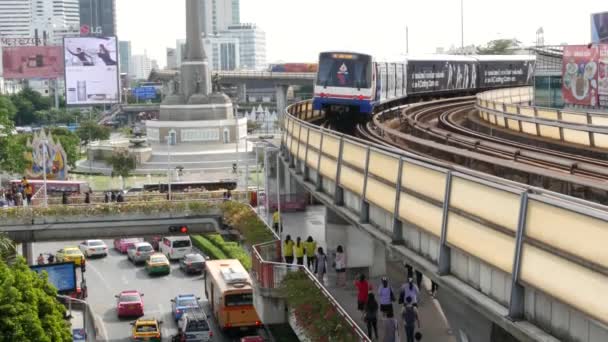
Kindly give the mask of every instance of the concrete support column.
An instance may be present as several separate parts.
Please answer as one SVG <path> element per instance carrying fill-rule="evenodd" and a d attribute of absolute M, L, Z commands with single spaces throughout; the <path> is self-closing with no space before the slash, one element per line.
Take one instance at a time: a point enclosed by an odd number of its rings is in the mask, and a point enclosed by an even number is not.
<path fill-rule="evenodd" d="M 523 319 L 525 314 L 525 287 L 519 282 L 521 265 L 521 258 L 524 238 L 525 236 L 525 230 L 528 201 L 528 194 L 524 192 L 521 196 L 520 209 L 520 214 L 518 224 L 518 229 L 516 235 L 516 242 L 512 278 L 511 280 L 512 284 L 512 288 L 509 306 L 509 318 L 516 320 Z"/>
<path fill-rule="evenodd" d="M 450 204 L 451 192 L 452 177 L 452 173 L 448 172 L 446 179 L 445 190 L 445 194 L 443 206 L 442 228 L 440 240 L 440 245 L 438 265 L 438 271 L 439 275 L 447 275 L 450 273 L 451 261 L 451 252 L 450 248 L 447 244 L 447 227 Z"/>
<path fill-rule="evenodd" d="M 29 266 L 30 265 L 34 265 L 35 262 L 33 252 L 33 247 L 32 243 L 23 243 L 21 244 L 22 250 L 22 255 L 26 260 Z"/>
<path fill-rule="evenodd" d="M 366 199 L 367 182 L 368 178 L 369 168 L 370 152 L 370 148 L 368 145 L 366 153 L 366 157 L 364 177 L 364 181 L 361 200 L 360 223 L 369 223 L 369 204 Z"/>
<path fill-rule="evenodd" d="M 279 119 L 279 122 L 282 124 L 284 116 L 284 113 L 287 106 L 287 93 L 289 86 L 290 85 L 276 85 L 275 87 L 276 95 L 276 99 L 277 111 Z"/>

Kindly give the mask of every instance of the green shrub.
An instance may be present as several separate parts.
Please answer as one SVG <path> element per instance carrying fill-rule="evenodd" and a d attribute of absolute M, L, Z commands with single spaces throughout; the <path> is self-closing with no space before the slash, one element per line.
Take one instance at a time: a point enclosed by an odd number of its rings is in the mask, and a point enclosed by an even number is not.
<path fill-rule="evenodd" d="M 193 244 L 204 253 L 213 259 L 229 259 L 226 255 L 221 249 L 217 247 L 210 241 L 206 238 L 200 235 L 192 235 L 191 238 Z"/>
<path fill-rule="evenodd" d="M 224 221 L 229 225 L 240 232 L 249 246 L 275 240 L 276 238 L 272 233 L 269 227 L 259 218 L 251 207 L 241 203 L 230 201 L 228 201 L 221 204 L 220 206 L 222 210 Z"/>
<path fill-rule="evenodd" d="M 248 270 L 250 270 L 252 266 L 251 256 L 249 254 L 243 247 L 234 242 L 227 242 L 223 239 L 221 235 L 217 234 L 212 234 L 207 236 L 207 238 L 214 246 L 218 248 L 226 255 L 230 258 L 234 259 L 238 259 L 244 267 Z"/>

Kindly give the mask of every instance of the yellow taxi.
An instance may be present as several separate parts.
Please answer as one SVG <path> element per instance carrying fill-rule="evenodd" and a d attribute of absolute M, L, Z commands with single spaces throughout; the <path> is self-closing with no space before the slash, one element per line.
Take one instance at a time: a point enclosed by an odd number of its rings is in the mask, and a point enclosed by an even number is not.
<path fill-rule="evenodd" d="M 145 268 L 149 275 L 168 274 L 170 273 L 170 265 L 169 261 L 166 256 L 160 253 L 156 253 L 151 255 L 150 255 L 146 261 Z"/>
<path fill-rule="evenodd" d="M 132 331 L 132 337 L 134 341 L 161 341 L 161 332 L 160 325 L 163 323 L 153 318 L 142 318 L 130 324 L 133 326 Z"/>
<path fill-rule="evenodd" d="M 66 247 L 56 252 L 56 258 L 57 262 L 74 262 L 78 266 L 85 265 L 85 257 L 81 251 L 78 247 Z"/>

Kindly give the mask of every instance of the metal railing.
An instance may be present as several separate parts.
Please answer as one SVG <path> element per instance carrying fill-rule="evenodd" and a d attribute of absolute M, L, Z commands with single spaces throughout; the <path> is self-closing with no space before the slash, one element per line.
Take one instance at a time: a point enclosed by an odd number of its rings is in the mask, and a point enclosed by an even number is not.
<path fill-rule="evenodd" d="M 326 298 L 340 316 L 352 330 L 353 334 L 361 341 L 372 342 L 365 333 L 351 317 L 347 312 L 307 267 L 300 265 L 287 264 L 282 262 L 281 240 L 275 240 L 270 242 L 254 245 L 252 249 L 252 274 L 259 287 L 266 290 L 279 290 L 286 275 L 292 272 L 303 272 L 311 282 Z"/>
<path fill-rule="evenodd" d="M 281 72 L 259 71 L 224 71 L 217 73 L 223 78 L 244 78 L 267 79 L 296 79 L 309 80 L 313 81 L 316 77 L 316 73 L 295 73 Z"/>

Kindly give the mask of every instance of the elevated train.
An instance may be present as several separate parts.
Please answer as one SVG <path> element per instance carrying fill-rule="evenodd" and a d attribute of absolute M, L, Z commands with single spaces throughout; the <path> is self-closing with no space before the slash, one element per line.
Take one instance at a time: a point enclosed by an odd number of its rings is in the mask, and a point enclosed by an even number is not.
<path fill-rule="evenodd" d="M 330 116 L 339 117 L 346 115 L 353 118 L 366 119 L 373 113 L 374 109 L 396 99 L 402 99 L 403 103 L 413 102 L 424 99 L 472 94 L 484 90 L 505 87 L 523 86 L 531 84 L 535 63 L 535 57 L 526 55 L 480 55 L 470 56 L 448 55 L 430 55 L 423 57 L 407 57 L 404 61 L 391 63 L 376 62 L 372 55 L 347 52 L 321 52 L 319 59 L 319 65 L 314 89 L 313 108 L 317 110 L 323 110 Z"/>

